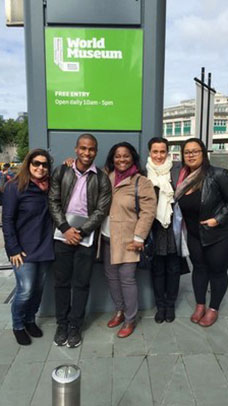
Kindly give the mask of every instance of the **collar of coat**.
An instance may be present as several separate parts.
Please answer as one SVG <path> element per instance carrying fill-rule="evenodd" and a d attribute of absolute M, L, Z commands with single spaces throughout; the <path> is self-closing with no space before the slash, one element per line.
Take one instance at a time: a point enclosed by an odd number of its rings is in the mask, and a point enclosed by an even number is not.
<path fill-rule="evenodd" d="M 112 186 L 113 189 L 118 189 L 120 187 L 131 184 L 132 180 L 132 179 L 136 179 L 136 177 L 141 176 L 138 173 L 132 176 L 130 176 L 126 178 L 118 184 L 115 186 L 114 187 L 115 175 L 114 171 L 110 173 L 109 176 Z"/>

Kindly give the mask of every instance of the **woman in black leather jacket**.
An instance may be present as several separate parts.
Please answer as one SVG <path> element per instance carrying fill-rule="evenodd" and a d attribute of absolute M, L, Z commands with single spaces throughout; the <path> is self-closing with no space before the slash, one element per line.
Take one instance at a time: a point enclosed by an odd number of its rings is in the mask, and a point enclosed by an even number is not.
<path fill-rule="evenodd" d="M 219 307 L 227 289 L 228 281 L 227 271 L 228 265 L 228 171 L 224 169 L 214 167 L 210 165 L 207 154 L 206 148 L 202 141 L 196 138 L 190 138 L 182 145 L 182 153 L 183 169 L 181 170 L 175 195 L 176 199 L 179 203 L 186 225 L 188 234 L 187 238 L 190 255 L 193 266 L 192 282 L 196 301 L 196 308 L 191 317 L 191 321 L 199 324 L 204 327 L 210 326 L 217 320 Z M 206 299 L 206 295 L 209 282 L 210 282 L 211 294 L 209 306 L 207 310 L 205 305 Z"/>

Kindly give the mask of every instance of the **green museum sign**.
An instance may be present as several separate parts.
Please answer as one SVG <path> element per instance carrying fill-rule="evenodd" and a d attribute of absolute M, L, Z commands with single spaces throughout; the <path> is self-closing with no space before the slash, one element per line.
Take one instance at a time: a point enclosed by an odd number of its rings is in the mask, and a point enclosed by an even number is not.
<path fill-rule="evenodd" d="M 46 68 L 48 129 L 84 130 L 111 130 L 130 131 L 141 130 L 142 108 L 142 72 L 143 50 L 143 31 L 139 29 L 111 29 L 77 28 L 45 28 L 46 44 Z"/>

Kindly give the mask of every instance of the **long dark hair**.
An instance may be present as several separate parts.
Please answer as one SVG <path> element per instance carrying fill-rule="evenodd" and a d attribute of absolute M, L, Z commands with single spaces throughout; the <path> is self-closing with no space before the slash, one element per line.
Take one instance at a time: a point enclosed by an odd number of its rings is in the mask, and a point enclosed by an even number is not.
<path fill-rule="evenodd" d="M 34 149 L 27 153 L 20 169 L 16 176 L 12 179 L 13 183 L 16 180 L 18 189 L 20 192 L 25 190 L 28 186 L 30 181 L 31 174 L 30 173 L 29 167 L 31 162 L 35 157 L 39 155 L 43 156 L 47 159 L 48 167 L 48 176 L 51 173 L 52 159 L 48 152 L 46 150 L 42 149 Z"/>
<path fill-rule="evenodd" d="M 201 189 L 203 181 L 210 165 L 210 163 L 208 157 L 208 152 L 206 147 L 202 140 L 201 140 L 197 138 L 189 138 L 183 143 L 181 147 L 182 161 L 183 166 L 187 167 L 186 166 L 184 159 L 184 151 L 187 144 L 193 142 L 197 143 L 202 151 L 202 158 L 203 158 L 202 162 L 201 169 L 197 177 L 195 178 L 194 183 L 191 187 L 194 191 L 198 189 Z"/>
<path fill-rule="evenodd" d="M 112 146 L 108 154 L 105 165 L 105 170 L 109 173 L 113 171 L 114 171 L 114 157 L 116 150 L 120 147 L 124 147 L 128 149 L 131 155 L 133 160 L 133 164 L 137 167 L 138 171 L 142 174 L 143 173 L 141 167 L 140 162 L 140 158 L 138 153 L 134 147 L 134 146 L 127 142 L 121 142 Z"/>

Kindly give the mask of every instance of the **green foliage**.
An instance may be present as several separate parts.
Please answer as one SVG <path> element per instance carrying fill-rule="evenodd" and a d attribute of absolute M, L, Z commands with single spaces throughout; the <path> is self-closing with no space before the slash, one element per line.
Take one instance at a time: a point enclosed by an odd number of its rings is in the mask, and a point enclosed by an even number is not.
<path fill-rule="evenodd" d="M 28 122 L 27 118 L 21 122 L 16 121 L 13 119 L 4 120 L 4 119 L 0 117 L 0 151 L 2 151 L 2 147 L 6 145 L 17 145 L 17 152 L 18 158 L 22 161 L 27 153 L 29 148 L 28 145 Z"/>
<path fill-rule="evenodd" d="M 17 134 L 16 141 L 17 139 L 17 154 L 20 161 L 23 161 L 24 157 L 25 157 L 29 150 L 28 131 L 28 122 L 27 118 L 21 123 L 20 124 L 20 128 Z"/>

